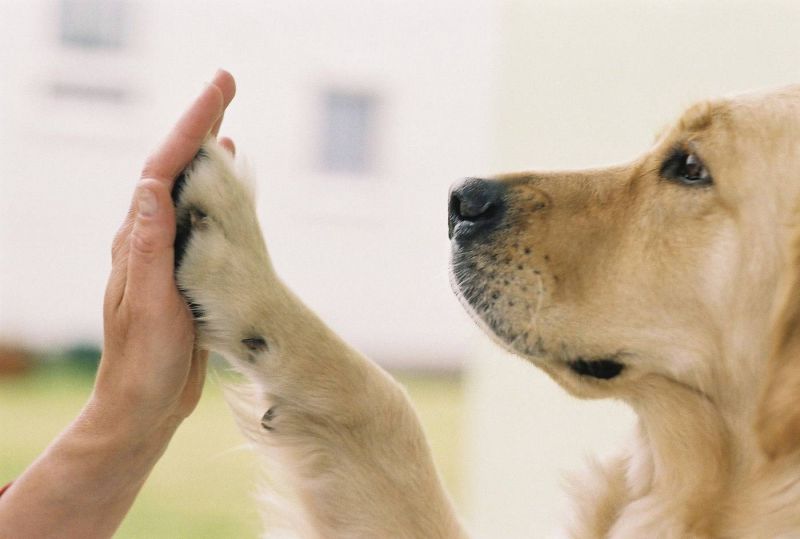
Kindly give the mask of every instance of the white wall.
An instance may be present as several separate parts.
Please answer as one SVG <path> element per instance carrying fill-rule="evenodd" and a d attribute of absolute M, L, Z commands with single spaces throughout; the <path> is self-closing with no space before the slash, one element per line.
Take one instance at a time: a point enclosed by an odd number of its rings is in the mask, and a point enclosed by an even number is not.
<path fill-rule="evenodd" d="M 288 282 L 343 336 L 379 360 L 396 365 L 453 368 L 465 352 L 463 319 L 446 283 L 446 197 L 449 184 L 458 177 L 488 168 L 491 133 L 490 99 L 491 19 L 487 2 L 406 2 L 351 0 L 344 2 L 179 1 L 131 3 L 134 22 L 131 45 L 123 53 L 97 56 L 64 52 L 54 41 L 54 1 L 0 1 L 0 64 L 5 68 L 0 94 L 0 151 L 5 151 L 0 170 L 0 335 L 49 344 L 100 338 L 102 293 L 108 269 L 109 243 L 126 207 L 143 157 L 219 65 L 235 73 L 240 90 L 223 126 L 258 171 L 260 212 L 276 266 Z M 321 92 L 328 87 L 373 91 L 380 102 L 377 167 L 367 178 L 323 175 L 316 164 Z M 72 80 L 122 80 L 132 99 L 121 107 L 65 102 L 46 97 L 43 87 L 56 77 Z"/>
<path fill-rule="evenodd" d="M 50 2 L 0 1 L 0 61 L 3 71 L 0 100 L 0 337 L 23 339 L 34 345 L 77 339 L 100 338 L 102 294 L 107 273 L 111 236 L 122 218 L 145 151 L 153 141 L 144 136 L 156 117 L 146 101 L 149 95 L 135 60 L 143 58 L 135 51 L 116 57 L 66 54 L 56 45 L 54 12 Z M 82 102 L 61 103 L 48 93 L 48 85 L 56 81 L 114 81 L 126 76 L 135 101 L 122 106 Z"/>
<path fill-rule="evenodd" d="M 792 1 L 748 2 L 712 1 L 507 1 L 502 3 L 502 26 L 499 59 L 502 66 L 494 101 L 497 112 L 495 170 L 575 168 L 628 160 L 649 146 L 657 131 L 698 98 L 800 81 L 800 5 Z M 478 339 L 470 367 L 469 404 L 465 415 L 470 433 L 468 468 L 472 471 L 471 512 L 478 537 L 510 539 L 545 536 L 567 517 L 560 483 L 563 471 L 580 469 L 589 454 L 606 453 L 624 442 L 634 418 L 623 406 L 607 402 L 581 402 L 569 397 L 548 378 L 516 358 L 508 357 Z"/>

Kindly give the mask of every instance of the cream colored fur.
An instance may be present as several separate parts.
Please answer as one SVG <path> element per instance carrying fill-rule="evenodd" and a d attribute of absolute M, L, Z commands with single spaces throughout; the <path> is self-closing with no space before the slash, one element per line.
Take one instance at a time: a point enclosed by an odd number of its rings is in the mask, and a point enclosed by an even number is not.
<path fill-rule="evenodd" d="M 628 402 L 641 418 L 634 442 L 615 459 L 595 465 L 572 488 L 576 505 L 571 530 L 575 538 L 800 538 L 800 257 L 797 206 L 800 198 L 800 87 L 713 101 L 693 106 L 645 155 L 630 164 L 609 169 L 561 173 L 521 173 L 495 178 L 508 188 L 509 226 L 479 247 L 454 255 L 454 283 L 467 309 L 500 344 L 532 361 L 577 397 L 614 397 Z M 198 326 L 203 345 L 223 353 L 254 385 L 235 408 L 240 425 L 264 454 L 270 469 L 281 475 L 274 483 L 289 490 L 290 524 L 302 537 L 458 538 L 466 536 L 442 487 L 417 418 L 403 389 L 385 372 L 341 341 L 280 281 L 272 267 L 256 220 L 252 192 L 224 149 L 209 141 L 187 174 L 177 210 L 195 214 L 191 238 L 177 275 L 180 287 L 203 312 Z M 713 186 L 692 187 L 661 177 L 662 164 L 676 147 L 698 154 L 713 176 Z M 605 380 L 578 374 L 570 365 L 575 358 L 613 357 L 625 365 L 621 375 Z M 253 345 L 253 338 L 264 338 L 265 346 Z"/>

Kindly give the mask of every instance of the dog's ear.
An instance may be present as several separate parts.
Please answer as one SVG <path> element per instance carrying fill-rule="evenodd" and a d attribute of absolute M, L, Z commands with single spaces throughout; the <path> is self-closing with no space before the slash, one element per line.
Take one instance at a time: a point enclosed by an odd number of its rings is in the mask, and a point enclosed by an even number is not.
<path fill-rule="evenodd" d="M 757 418 L 756 428 L 761 446 L 770 460 L 800 452 L 800 226 L 797 226 L 792 244 L 786 270 L 781 287 L 777 314 L 772 332 L 772 348 L 766 371 L 766 377 Z"/>

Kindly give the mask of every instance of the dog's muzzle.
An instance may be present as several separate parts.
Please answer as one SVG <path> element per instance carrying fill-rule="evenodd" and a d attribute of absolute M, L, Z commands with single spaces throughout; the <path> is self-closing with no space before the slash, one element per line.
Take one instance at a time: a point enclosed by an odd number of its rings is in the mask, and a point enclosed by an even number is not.
<path fill-rule="evenodd" d="M 467 247 L 473 242 L 481 240 L 497 229 L 503 221 L 507 209 L 506 192 L 505 186 L 497 181 L 474 178 L 468 178 L 451 187 L 449 203 L 448 226 L 449 238 L 460 247 Z"/>

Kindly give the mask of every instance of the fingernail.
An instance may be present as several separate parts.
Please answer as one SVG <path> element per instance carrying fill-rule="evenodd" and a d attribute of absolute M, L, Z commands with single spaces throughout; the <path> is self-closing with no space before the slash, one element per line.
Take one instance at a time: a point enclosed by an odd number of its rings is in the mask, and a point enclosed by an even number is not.
<path fill-rule="evenodd" d="M 158 207 L 156 196 L 150 189 L 144 188 L 140 188 L 137 195 L 137 205 L 139 214 L 146 217 L 151 217 L 156 214 Z"/>
<path fill-rule="evenodd" d="M 205 86 L 205 87 L 212 86 L 217 86 L 216 81 L 216 80 L 220 75 L 221 73 L 225 72 L 225 70 L 219 67 L 209 81 L 206 81 Z"/>

